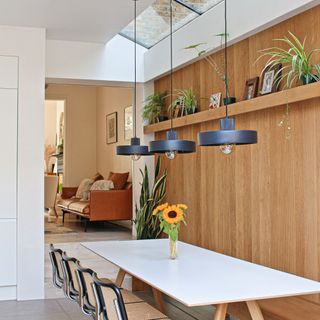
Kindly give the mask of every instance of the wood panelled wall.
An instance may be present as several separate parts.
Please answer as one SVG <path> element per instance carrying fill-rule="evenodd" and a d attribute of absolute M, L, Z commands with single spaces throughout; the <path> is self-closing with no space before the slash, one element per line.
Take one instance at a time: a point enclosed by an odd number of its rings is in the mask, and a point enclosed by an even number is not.
<path fill-rule="evenodd" d="M 184 241 L 202 246 L 216 251 L 320 281 L 320 129 L 320 98 L 289 106 L 292 131 L 291 140 L 285 140 L 285 130 L 277 125 L 284 113 L 285 106 L 236 116 L 236 128 L 257 129 L 259 141 L 257 145 L 247 146 L 238 146 L 233 154 L 226 156 L 221 153 L 218 148 L 211 147 L 207 148 L 197 146 L 197 152 L 189 155 L 178 155 L 174 162 L 163 158 L 163 163 L 169 172 L 168 177 L 167 200 L 174 203 L 186 203 L 189 207 L 188 226 L 183 228 L 180 238 Z M 288 29 L 302 39 L 307 36 L 307 47 L 320 48 L 320 6 L 319 6 L 229 47 L 229 76 L 232 95 L 236 95 L 237 101 L 242 100 L 246 80 L 259 75 L 264 62 L 254 63 L 258 56 L 257 50 L 273 46 L 272 39 L 286 36 Z M 204 59 L 174 72 L 174 88 L 187 88 L 192 87 L 200 98 L 208 97 L 213 93 L 223 91 L 223 85 Z M 178 128 L 179 138 L 197 140 L 197 132 L 218 129 L 218 121 Z M 163 77 L 155 82 L 156 91 L 169 90 L 169 77 Z M 209 100 L 199 99 L 201 111 L 208 108 Z M 223 52 L 218 52 L 212 56 L 221 61 Z M 165 132 L 156 133 L 156 139 L 165 138 Z M 307 298 L 320 303 L 318 296 Z"/>

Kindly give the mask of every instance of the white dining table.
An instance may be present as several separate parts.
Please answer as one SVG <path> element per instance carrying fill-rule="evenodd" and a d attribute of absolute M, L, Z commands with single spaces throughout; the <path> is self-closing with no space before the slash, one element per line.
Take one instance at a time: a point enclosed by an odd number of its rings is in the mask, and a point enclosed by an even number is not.
<path fill-rule="evenodd" d="M 211 305 L 216 306 L 214 320 L 225 320 L 228 303 L 243 302 L 247 304 L 252 320 L 264 320 L 263 316 L 257 300 L 268 299 L 320 293 L 320 283 L 311 280 L 242 260 L 182 242 L 178 241 L 178 258 L 174 260 L 169 259 L 169 246 L 168 239 L 152 240 L 108 241 L 90 242 L 82 243 L 82 245 L 120 268 L 116 282 L 120 287 L 126 274 L 130 274 L 152 287 L 158 305 L 162 308 L 161 301 L 161 292 L 189 307 Z"/>

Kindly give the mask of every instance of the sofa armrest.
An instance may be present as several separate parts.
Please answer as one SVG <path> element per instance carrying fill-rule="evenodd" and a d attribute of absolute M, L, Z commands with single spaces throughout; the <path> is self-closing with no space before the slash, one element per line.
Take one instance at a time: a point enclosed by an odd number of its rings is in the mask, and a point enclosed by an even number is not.
<path fill-rule="evenodd" d="M 63 187 L 62 190 L 61 198 L 64 199 L 68 199 L 76 195 L 76 194 L 78 187 Z"/>
<path fill-rule="evenodd" d="M 95 190 L 90 192 L 90 220 L 132 220 L 132 189 L 128 189 L 126 190 L 107 190 L 109 191 L 101 190 Z"/>

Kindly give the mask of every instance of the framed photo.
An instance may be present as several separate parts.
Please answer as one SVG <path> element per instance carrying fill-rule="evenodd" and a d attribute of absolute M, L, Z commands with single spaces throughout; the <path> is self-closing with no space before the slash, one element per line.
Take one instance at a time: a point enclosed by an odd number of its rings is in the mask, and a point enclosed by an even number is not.
<path fill-rule="evenodd" d="M 115 113 L 108 114 L 106 117 L 106 140 L 107 144 L 109 144 L 116 143 L 118 138 L 117 135 L 117 112 L 113 112 Z"/>
<path fill-rule="evenodd" d="M 257 97 L 258 93 L 259 79 L 259 77 L 255 77 L 255 78 L 250 79 L 246 81 L 246 83 L 244 95 L 244 100 L 249 100 L 253 98 Z"/>
<path fill-rule="evenodd" d="M 132 138 L 133 132 L 133 107 L 131 106 L 129 106 L 124 109 L 124 136 L 125 140 L 129 140 Z"/>
<path fill-rule="evenodd" d="M 221 92 L 213 94 L 212 94 L 210 98 L 210 102 L 209 109 L 215 109 L 220 107 L 221 101 Z"/>
<path fill-rule="evenodd" d="M 281 75 L 280 69 L 281 71 L 282 66 L 283 65 L 279 64 L 274 68 L 268 68 L 263 72 L 261 84 L 260 93 L 262 95 L 268 94 L 277 91 L 278 87 L 276 84 L 276 80 L 278 80 Z"/>

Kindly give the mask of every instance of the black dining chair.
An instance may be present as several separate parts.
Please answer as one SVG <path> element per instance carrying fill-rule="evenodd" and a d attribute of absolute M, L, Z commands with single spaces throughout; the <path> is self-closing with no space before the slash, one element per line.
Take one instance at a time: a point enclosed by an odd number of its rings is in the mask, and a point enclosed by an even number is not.
<path fill-rule="evenodd" d="M 49 255 L 51 263 L 52 269 L 52 275 L 53 285 L 59 289 L 63 289 L 64 285 L 64 276 L 62 268 L 62 263 L 61 265 L 63 252 L 61 249 L 57 249 L 52 245 L 54 244 L 50 244 L 49 247 Z"/>

